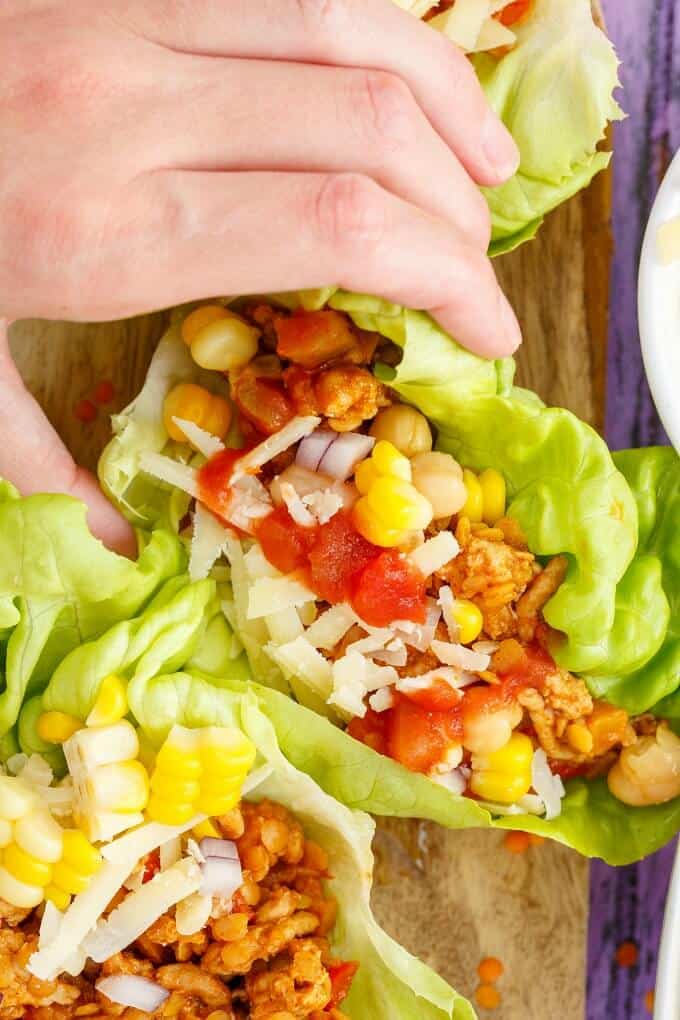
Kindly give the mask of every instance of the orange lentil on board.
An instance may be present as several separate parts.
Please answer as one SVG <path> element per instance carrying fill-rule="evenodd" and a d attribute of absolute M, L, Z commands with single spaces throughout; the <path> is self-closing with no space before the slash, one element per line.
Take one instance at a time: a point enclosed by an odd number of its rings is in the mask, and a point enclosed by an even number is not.
<path fill-rule="evenodd" d="M 100 405 L 111 403 L 115 395 L 115 389 L 113 383 L 109 380 L 101 380 L 96 386 L 93 393 L 93 398 L 96 403 Z"/>
<path fill-rule="evenodd" d="M 638 948 L 634 942 L 630 941 L 624 941 L 618 947 L 615 955 L 616 961 L 620 967 L 625 968 L 633 967 L 637 963 L 638 957 Z"/>
<path fill-rule="evenodd" d="M 97 416 L 97 408 L 93 402 L 87 399 L 83 399 L 75 404 L 73 411 L 74 417 L 79 421 L 83 423 L 91 423 Z"/>
<path fill-rule="evenodd" d="M 477 970 L 480 981 L 485 984 L 491 984 L 495 982 L 502 976 L 504 969 L 502 961 L 494 957 L 485 957 L 479 964 Z"/>
<path fill-rule="evenodd" d="M 530 844 L 528 834 L 521 831 L 508 831 L 504 837 L 504 845 L 505 849 L 512 853 L 519 854 L 525 853 L 528 849 Z"/>
<path fill-rule="evenodd" d="M 644 1001 L 645 1005 L 645 1009 L 651 1014 L 654 1010 L 655 998 L 655 993 L 653 989 L 651 989 L 646 992 Z"/>
<path fill-rule="evenodd" d="M 480 984 L 475 993 L 475 998 L 478 1006 L 483 1009 L 488 1010 L 494 1010 L 501 1004 L 501 996 L 497 989 L 492 985 L 486 984 Z"/>

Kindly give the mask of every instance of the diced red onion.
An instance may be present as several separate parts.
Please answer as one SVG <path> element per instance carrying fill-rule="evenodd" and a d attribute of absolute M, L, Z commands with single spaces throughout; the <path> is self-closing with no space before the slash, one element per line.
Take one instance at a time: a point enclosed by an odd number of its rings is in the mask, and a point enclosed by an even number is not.
<path fill-rule="evenodd" d="M 357 433 L 348 432 L 339 434 L 329 446 L 323 455 L 318 465 L 318 470 L 342 481 L 347 480 L 352 474 L 357 464 L 368 456 L 376 443 L 373 437 Z"/>
<path fill-rule="evenodd" d="M 200 891 L 202 895 L 217 895 L 227 898 L 233 895 L 243 882 L 242 871 L 240 861 L 229 858 L 219 857 L 207 857 L 205 861 L 201 866 L 202 880 Z"/>
<path fill-rule="evenodd" d="M 211 837 L 203 837 L 198 844 L 202 855 L 206 859 L 211 857 L 234 860 L 239 860 L 238 850 L 234 841 Z"/>
<path fill-rule="evenodd" d="M 329 447 L 337 437 L 337 433 L 331 430 L 317 429 L 301 441 L 298 447 L 296 455 L 296 463 L 309 470 L 316 471 L 324 455 Z"/>
<path fill-rule="evenodd" d="M 144 1012 L 151 1013 L 155 1012 L 169 997 L 170 992 L 153 981 L 145 977 L 129 974 L 120 974 L 102 978 L 95 983 L 96 989 L 114 1003 L 127 1007 L 138 1009 Z"/>

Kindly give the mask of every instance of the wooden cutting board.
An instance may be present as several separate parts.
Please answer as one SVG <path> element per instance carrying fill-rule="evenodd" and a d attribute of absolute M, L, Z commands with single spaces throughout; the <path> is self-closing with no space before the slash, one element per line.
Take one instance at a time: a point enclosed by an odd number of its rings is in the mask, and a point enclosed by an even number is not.
<path fill-rule="evenodd" d="M 476 967 L 482 957 L 492 955 L 504 960 L 505 973 L 498 986 L 503 1001 L 494 1014 L 500 1020 L 584 1020 L 585 958 L 588 893 L 588 865 L 569 850 L 545 843 L 518 857 L 504 849 L 501 834 L 478 831 L 450 833 L 432 824 L 400 821 L 381 824 L 376 841 L 378 862 L 375 901 L 380 920 L 403 943 L 443 974 L 462 993 L 472 998 L 477 983 Z M 603 174 L 589 191 L 551 215 L 535 242 L 497 262 L 498 272 L 522 322 L 526 343 L 519 357 L 519 382 L 536 390 L 548 403 L 564 405 L 598 427 L 602 424 L 606 351 L 609 181 Z M 162 313 L 99 326 L 25 321 L 12 328 L 12 346 L 25 380 L 79 461 L 92 468 L 108 436 L 108 412 L 122 408 L 141 386 L 154 346 L 163 331 L 166 316 Z M 74 405 L 90 397 L 98 381 L 112 380 L 116 398 L 91 424 L 83 425 L 74 415 Z"/>

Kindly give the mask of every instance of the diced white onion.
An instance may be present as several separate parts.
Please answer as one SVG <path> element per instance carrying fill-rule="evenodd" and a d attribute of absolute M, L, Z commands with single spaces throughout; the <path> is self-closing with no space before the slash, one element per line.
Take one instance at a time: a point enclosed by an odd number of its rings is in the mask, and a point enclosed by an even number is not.
<path fill-rule="evenodd" d="M 327 449 L 335 440 L 338 434 L 331 430 L 317 429 L 304 438 L 297 449 L 295 461 L 298 465 L 311 471 L 316 472 Z"/>
<path fill-rule="evenodd" d="M 285 451 L 291 446 L 311 433 L 321 421 L 320 417 L 312 416 L 294 418 L 279 431 L 268 437 L 238 460 L 232 475 L 232 484 L 241 476 L 251 473 L 255 473 L 267 462 Z"/>
<path fill-rule="evenodd" d="M 219 895 L 226 898 L 231 897 L 243 883 L 241 864 L 239 858 L 213 857 L 208 857 L 201 866 L 202 879 L 200 889 L 201 895 Z"/>
<path fill-rule="evenodd" d="M 373 437 L 357 433 L 348 432 L 337 434 L 335 440 L 330 444 L 318 465 L 318 470 L 340 481 L 345 481 L 352 475 L 357 464 L 368 456 L 376 443 Z"/>
<path fill-rule="evenodd" d="M 561 812 L 561 801 L 565 794 L 565 789 L 561 778 L 551 772 L 545 751 L 541 748 L 534 751 L 531 770 L 533 788 L 545 805 L 545 819 L 549 820 L 558 816 Z"/>
<path fill-rule="evenodd" d="M 443 530 L 420 546 L 409 554 L 411 561 L 421 572 L 426 577 L 431 575 L 454 559 L 460 551 L 459 545 L 451 531 Z"/>
<path fill-rule="evenodd" d="M 315 601 L 315 595 L 306 585 L 292 575 L 286 575 L 274 578 L 264 577 L 256 579 L 250 588 L 248 595 L 248 603 L 247 618 L 251 620 L 267 617 L 284 609 L 301 606 L 310 601 Z"/>
<path fill-rule="evenodd" d="M 454 666 L 466 671 L 481 672 L 487 670 L 490 664 L 490 655 L 477 652 L 460 644 L 440 641 L 435 639 L 431 643 L 430 648 L 441 662 L 447 665 Z"/>
<path fill-rule="evenodd" d="M 202 854 L 205 859 L 212 857 L 238 860 L 239 856 L 237 846 L 233 841 L 214 837 L 205 837 L 200 840 L 199 847 Z"/>
<path fill-rule="evenodd" d="M 330 651 L 340 642 L 356 622 L 356 616 L 352 609 L 344 602 L 331 607 L 320 615 L 308 628 L 305 634 L 307 641 L 315 647 Z"/>
<path fill-rule="evenodd" d="M 194 422 L 177 417 L 173 417 L 173 422 L 196 450 L 208 459 L 225 449 L 224 444 L 219 438 L 201 428 Z"/>
<path fill-rule="evenodd" d="M 144 451 L 140 456 L 140 466 L 141 470 L 164 482 L 185 492 L 196 499 L 199 495 L 198 476 L 196 469 L 153 451 Z"/>
<path fill-rule="evenodd" d="M 169 998 L 170 992 L 150 979 L 139 975 L 129 974 L 119 974 L 100 978 L 94 986 L 97 990 L 112 1002 L 122 1006 L 137 1009 L 147 1013 L 153 1013 Z"/>
<path fill-rule="evenodd" d="M 348 646 L 346 650 L 356 652 L 365 655 L 383 649 L 387 643 L 393 638 L 392 630 L 387 628 L 376 628 L 365 637 L 359 639 Z"/>

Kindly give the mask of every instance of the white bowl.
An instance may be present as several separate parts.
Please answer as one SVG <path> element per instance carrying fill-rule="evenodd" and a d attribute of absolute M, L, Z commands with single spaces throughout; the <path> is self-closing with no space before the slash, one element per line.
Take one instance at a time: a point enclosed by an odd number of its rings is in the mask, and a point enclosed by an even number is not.
<path fill-rule="evenodd" d="M 654 401 L 668 436 L 676 449 L 680 449 L 680 261 L 663 266 L 658 256 L 657 239 L 658 229 L 662 223 L 680 215 L 680 149 L 672 161 L 656 197 L 646 229 L 642 249 L 638 281 L 638 309 L 641 343 L 645 369 Z"/>
<path fill-rule="evenodd" d="M 679 843 L 666 903 L 663 929 L 658 958 L 654 1013 L 654 1020 L 676 1020 L 680 1015 L 680 968 L 677 963 L 680 959 L 680 845 Z"/>

